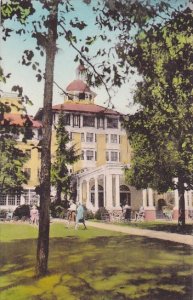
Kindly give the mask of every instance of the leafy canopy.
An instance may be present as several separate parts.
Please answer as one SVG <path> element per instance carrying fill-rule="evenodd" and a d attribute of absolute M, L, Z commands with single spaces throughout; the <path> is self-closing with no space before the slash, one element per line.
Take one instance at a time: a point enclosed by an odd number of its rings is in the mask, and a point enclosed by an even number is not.
<path fill-rule="evenodd" d="M 145 30 L 139 34 L 135 44 L 129 52 L 128 59 L 132 66 L 136 67 L 143 79 L 138 85 L 135 95 L 135 100 L 141 107 L 139 111 L 134 115 L 128 117 L 128 121 L 125 124 L 133 149 L 133 160 L 132 169 L 127 172 L 128 180 L 139 188 L 149 186 L 153 187 L 162 192 L 167 191 L 168 188 L 175 188 L 173 181 L 174 176 L 180 178 L 186 185 L 187 190 L 193 187 L 193 120 L 193 49 L 192 45 L 193 37 L 193 15 L 189 8 L 184 11 L 174 14 L 173 18 L 162 26 L 156 26 L 145 32 Z"/>

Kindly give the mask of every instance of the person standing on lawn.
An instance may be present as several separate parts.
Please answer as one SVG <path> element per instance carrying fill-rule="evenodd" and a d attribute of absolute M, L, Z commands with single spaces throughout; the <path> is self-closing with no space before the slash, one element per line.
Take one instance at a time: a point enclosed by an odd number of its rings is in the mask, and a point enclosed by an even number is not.
<path fill-rule="evenodd" d="M 75 229 L 78 229 L 78 225 L 79 223 L 83 223 L 84 227 L 84 229 L 88 229 L 87 228 L 85 224 L 85 213 L 83 205 L 79 202 L 78 205 L 76 213 L 76 220 Z"/>

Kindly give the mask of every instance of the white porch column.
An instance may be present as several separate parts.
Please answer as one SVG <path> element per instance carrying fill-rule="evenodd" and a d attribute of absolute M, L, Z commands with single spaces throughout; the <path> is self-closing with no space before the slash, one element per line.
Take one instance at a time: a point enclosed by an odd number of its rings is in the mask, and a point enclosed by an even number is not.
<path fill-rule="evenodd" d="M 98 177 L 95 177 L 95 205 L 94 205 L 97 210 L 99 206 L 98 199 Z"/>
<path fill-rule="evenodd" d="M 116 198 L 115 196 L 116 204 L 116 208 L 121 208 L 120 205 L 120 175 L 116 175 L 115 181 L 116 189 L 115 188 L 116 192 Z"/>
<path fill-rule="evenodd" d="M 142 194 L 142 199 L 143 203 L 142 204 L 145 209 L 147 206 L 147 190 L 145 189 L 143 189 Z"/>
<path fill-rule="evenodd" d="M 105 195 L 107 195 L 106 186 L 106 173 L 104 173 L 103 176 L 103 195 L 104 207 L 106 207 L 106 200 L 107 196 Z"/>
<path fill-rule="evenodd" d="M 79 180 L 79 184 L 78 193 L 78 199 L 77 200 L 82 203 L 83 203 L 82 194 L 82 180 Z"/>
<path fill-rule="evenodd" d="M 90 197 L 89 184 L 89 179 L 86 183 L 87 190 L 87 194 L 86 205 L 87 208 L 90 208 Z"/>
<path fill-rule="evenodd" d="M 154 205 L 153 200 L 153 190 L 150 188 L 147 189 L 147 193 L 146 196 L 148 193 L 148 205 L 145 209 L 145 219 L 148 220 L 155 220 L 156 218 L 156 214 Z"/>
<path fill-rule="evenodd" d="M 175 189 L 174 192 L 175 208 L 178 209 L 179 207 L 179 194 L 177 189 Z"/>
<path fill-rule="evenodd" d="M 149 206 L 148 204 L 149 207 L 154 207 L 153 200 L 153 190 L 150 188 L 149 187 L 147 191 L 148 193 Z"/>
<path fill-rule="evenodd" d="M 108 174 L 106 178 L 106 208 L 111 209 L 113 207 L 112 198 L 112 174 Z"/>

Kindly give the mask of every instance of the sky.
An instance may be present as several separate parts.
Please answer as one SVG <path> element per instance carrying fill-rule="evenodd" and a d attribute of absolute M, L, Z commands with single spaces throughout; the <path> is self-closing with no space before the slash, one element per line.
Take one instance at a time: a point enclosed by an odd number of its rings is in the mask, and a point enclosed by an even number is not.
<path fill-rule="evenodd" d="M 12 86 L 19 85 L 23 87 L 24 93 L 33 102 L 33 106 L 27 106 L 28 114 L 33 115 L 37 112 L 39 108 L 43 106 L 43 99 L 44 81 L 38 82 L 35 76 L 36 73 L 29 67 L 24 66 L 20 63 L 23 51 L 26 49 L 34 49 L 36 45 L 35 40 L 27 36 L 21 38 L 19 35 L 12 35 L 12 37 L 7 39 L 5 42 L 1 40 L 0 55 L 3 59 L 2 62 L 2 66 L 5 74 L 11 73 L 11 77 L 7 80 L 6 84 L 1 84 L 0 89 L 6 92 L 11 92 Z M 78 67 L 78 63 L 73 61 L 76 55 L 74 50 L 68 46 L 64 38 L 60 38 L 57 44 L 59 50 L 58 50 L 55 61 L 54 79 L 61 88 L 65 90 L 68 84 L 76 78 L 76 68 Z M 112 98 L 112 102 L 114 105 L 116 110 L 123 113 L 133 113 L 136 109 L 136 107 L 132 105 L 132 98 L 136 83 L 139 77 L 135 75 L 129 77 L 129 82 L 123 85 Z M 67 16 L 67 23 L 71 19 L 76 16 L 85 21 L 88 25 L 85 30 L 78 33 L 78 38 L 82 39 L 87 36 L 95 35 L 99 35 L 102 33 L 94 24 L 94 19 L 91 6 L 85 4 L 80 0 L 72 0 L 72 2 L 75 7 L 75 12 Z M 99 88 L 91 88 L 97 95 L 94 103 L 105 106 L 105 101 L 109 98 L 103 86 Z M 53 100 L 53 104 L 59 104 L 63 102 L 64 96 L 61 95 L 61 90 L 55 86 L 54 89 Z M 113 34 L 110 35 L 111 41 L 109 45 L 99 42 L 94 47 L 93 51 L 99 48 L 109 47 L 116 42 Z M 175 5 L 182 3 L 184 4 L 185 0 L 170 0 L 169 3 L 173 3 Z M 41 68 L 44 70 L 44 56 L 37 59 L 40 63 Z M 18 26 L 17 23 L 12 21 L 10 23 L 14 28 Z M 37 19 L 41 11 L 37 9 Z M 26 25 L 29 30 L 31 25 Z M 38 1 L 32 1 L 38 5 Z M 76 44 L 80 47 L 81 42 Z M 92 1 L 97 4 L 97 0 Z"/>

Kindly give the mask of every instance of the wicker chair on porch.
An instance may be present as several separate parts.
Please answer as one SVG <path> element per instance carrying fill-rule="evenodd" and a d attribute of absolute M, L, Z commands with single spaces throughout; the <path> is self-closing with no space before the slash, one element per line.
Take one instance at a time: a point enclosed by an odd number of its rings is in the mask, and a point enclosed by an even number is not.
<path fill-rule="evenodd" d="M 172 221 L 173 215 L 173 210 L 170 208 L 166 206 L 162 208 L 163 214 L 166 220 L 168 220 Z"/>

